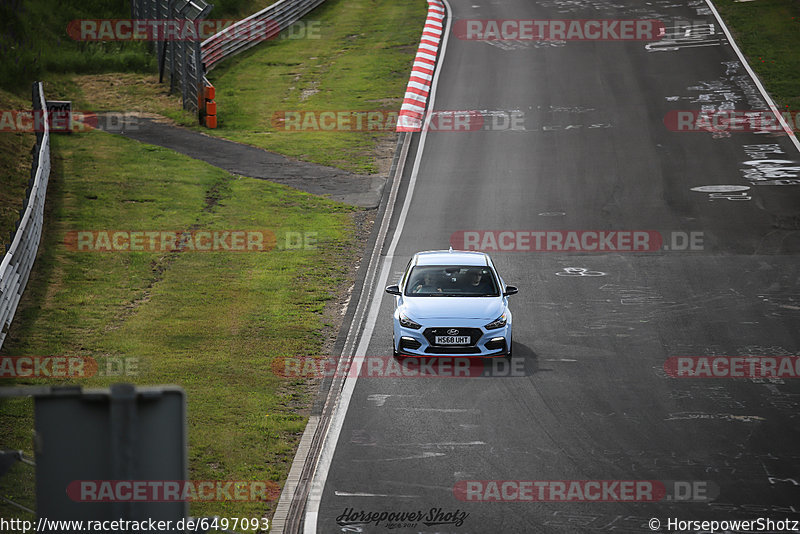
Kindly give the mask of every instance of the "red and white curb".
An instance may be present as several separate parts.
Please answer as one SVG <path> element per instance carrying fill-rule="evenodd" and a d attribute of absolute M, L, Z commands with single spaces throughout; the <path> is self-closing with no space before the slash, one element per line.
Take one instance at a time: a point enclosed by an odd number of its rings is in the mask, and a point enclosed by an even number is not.
<path fill-rule="evenodd" d="M 438 52 L 443 32 L 443 26 L 446 10 L 441 0 L 428 0 L 428 14 L 402 105 L 399 113 L 396 131 L 401 132 L 415 132 L 421 130 L 426 106 L 431 87 Z"/>

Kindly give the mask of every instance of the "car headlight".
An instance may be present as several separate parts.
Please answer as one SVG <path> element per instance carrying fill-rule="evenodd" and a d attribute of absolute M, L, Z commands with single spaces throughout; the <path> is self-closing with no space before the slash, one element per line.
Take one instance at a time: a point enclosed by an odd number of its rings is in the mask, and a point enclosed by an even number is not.
<path fill-rule="evenodd" d="M 501 328 L 505 326 L 507 322 L 507 317 L 505 313 L 490 323 L 484 326 L 485 329 L 490 330 Z"/>
<path fill-rule="evenodd" d="M 412 320 L 402 313 L 399 313 L 399 321 L 400 325 L 406 328 L 415 329 L 415 330 L 421 328 L 421 325 Z"/>

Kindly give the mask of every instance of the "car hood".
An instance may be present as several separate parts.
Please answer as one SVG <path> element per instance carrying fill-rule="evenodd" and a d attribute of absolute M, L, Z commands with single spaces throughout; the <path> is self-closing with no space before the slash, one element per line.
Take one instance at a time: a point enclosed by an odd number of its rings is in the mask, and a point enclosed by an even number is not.
<path fill-rule="evenodd" d="M 470 319 L 485 319 L 490 322 L 500 316 L 505 310 L 505 305 L 502 297 L 404 297 L 402 311 L 412 319 L 449 319 L 453 318 Z"/>

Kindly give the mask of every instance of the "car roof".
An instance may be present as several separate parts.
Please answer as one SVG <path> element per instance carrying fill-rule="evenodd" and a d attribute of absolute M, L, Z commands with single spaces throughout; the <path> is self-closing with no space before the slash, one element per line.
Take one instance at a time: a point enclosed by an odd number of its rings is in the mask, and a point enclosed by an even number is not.
<path fill-rule="evenodd" d="M 488 256 L 484 252 L 470 251 L 438 250 L 436 251 L 428 251 L 418 252 L 414 257 L 416 261 L 413 265 L 418 265 L 422 266 L 429 265 L 450 265 L 454 266 L 458 265 L 469 266 L 489 266 Z"/>

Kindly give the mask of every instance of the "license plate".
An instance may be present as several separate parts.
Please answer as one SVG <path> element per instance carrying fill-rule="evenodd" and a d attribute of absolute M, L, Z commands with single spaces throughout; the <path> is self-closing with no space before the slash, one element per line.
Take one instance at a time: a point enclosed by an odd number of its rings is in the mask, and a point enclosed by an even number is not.
<path fill-rule="evenodd" d="M 470 336 L 435 336 L 435 340 L 436 344 L 441 345 L 466 345 L 470 343 Z"/>

